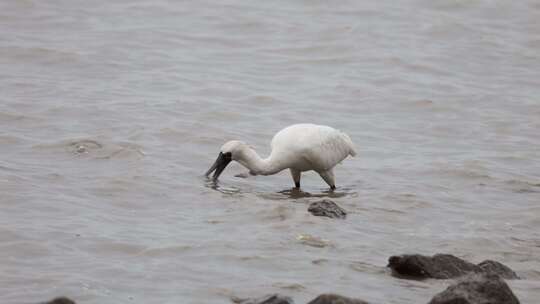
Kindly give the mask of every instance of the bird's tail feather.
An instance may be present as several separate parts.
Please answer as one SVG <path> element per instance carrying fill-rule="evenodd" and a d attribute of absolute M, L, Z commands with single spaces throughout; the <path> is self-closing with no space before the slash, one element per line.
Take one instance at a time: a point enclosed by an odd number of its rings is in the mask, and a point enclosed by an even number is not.
<path fill-rule="evenodd" d="M 343 139 L 347 144 L 348 145 L 350 150 L 349 153 L 353 157 L 357 155 L 354 145 L 350 137 L 346 134 L 342 132 L 341 134 Z"/>

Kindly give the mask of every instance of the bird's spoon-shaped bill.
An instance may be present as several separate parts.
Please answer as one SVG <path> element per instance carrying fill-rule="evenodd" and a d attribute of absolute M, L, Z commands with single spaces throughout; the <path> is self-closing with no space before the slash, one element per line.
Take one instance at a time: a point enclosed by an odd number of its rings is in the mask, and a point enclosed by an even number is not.
<path fill-rule="evenodd" d="M 223 171 L 227 165 L 232 161 L 230 153 L 224 154 L 220 152 L 216 160 L 209 170 L 205 173 L 205 176 L 209 176 L 215 169 L 215 171 L 212 178 L 214 180 L 216 180 Z"/>

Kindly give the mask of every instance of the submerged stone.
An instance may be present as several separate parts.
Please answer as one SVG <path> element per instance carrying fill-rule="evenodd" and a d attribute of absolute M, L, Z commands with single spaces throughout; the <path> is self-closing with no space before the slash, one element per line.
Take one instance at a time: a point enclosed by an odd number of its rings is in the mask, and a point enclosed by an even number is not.
<path fill-rule="evenodd" d="M 429 304 L 519 304 L 519 301 L 510 288 L 502 278 L 495 274 L 489 274 L 483 273 L 481 274 L 473 274 L 465 277 L 448 287 L 447 289 L 433 297 Z"/>
<path fill-rule="evenodd" d="M 92 140 L 79 140 L 81 141 L 76 141 L 69 143 L 69 146 L 72 151 L 73 152 L 77 154 L 84 154 L 97 149 L 101 149 L 103 146 L 102 144 L 96 141 Z"/>
<path fill-rule="evenodd" d="M 307 234 L 301 234 L 297 236 L 297 240 L 301 242 L 302 244 L 314 247 L 323 248 L 323 247 L 332 246 L 332 243 L 328 240 L 323 239 L 319 237 L 314 236 Z"/>
<path fill-rule="evenodd" d="M 335 294 L 322 294 L 317 297 L 308 303 L 309 304 L 367 304 L 369 303 L 358 299 L 354 299 L 339 295 Z"/>
<path fill-rule="evenodd" d="M 482 269 L 482 272 L 484 272 L 488 274 L 496 274 L 500 276 L 505 279 L 519 279 L 519 276 L 511 269 L 505 265 L 499 262 L 490 260 L 486 260 L 482 262 L 477 265 Z"/>
<path fill-rule="evenodd" d="M 268 295 L 258 298 L 250 298 L 244 299 L 236 298 L 236 297 L 231 299 L 234 303 L 241 304 L 294 304 L 293 300 L 290 297 L 284 296 L 277 294 L 270 294 L 272 295 Z"/>
<path fill-rule="evenodd" d="M 307 210 L 315 216 L 327 216 L 325 217 L 344 219 L 347 214 L 345 210 L 332 201 L 327 199 L 311 203 Z"/>
<path fill-rule="evenodd" d="M 74 301 L 66 297 L 59 297 L 47 302 L 43 302 L 42 304 L 76 304 Z"/>

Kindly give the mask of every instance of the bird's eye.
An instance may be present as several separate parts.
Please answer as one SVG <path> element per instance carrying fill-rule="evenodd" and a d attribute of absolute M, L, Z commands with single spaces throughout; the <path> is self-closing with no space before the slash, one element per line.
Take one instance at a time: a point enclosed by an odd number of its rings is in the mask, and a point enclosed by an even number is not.
<path fill-rule="evenodd" d="M 224 157 L 230 159 L 232 158 L 232 153 L 230 152 L 226 152 L 228 153 L 224 153 Z"/>

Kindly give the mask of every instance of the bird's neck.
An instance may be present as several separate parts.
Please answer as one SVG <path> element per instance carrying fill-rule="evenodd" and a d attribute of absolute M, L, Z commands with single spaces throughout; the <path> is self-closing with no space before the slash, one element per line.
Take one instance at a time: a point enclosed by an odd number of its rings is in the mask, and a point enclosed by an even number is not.
<path fill-rule="evenodd" d="M 271 156 L 267 158 L 263 159 L 259 156 L 255 150 L 249 148 L 244 151 L 242 159 L 238 160 L 242 165 L 249 169 L 251 174 L 256 175 L 271 175 L 279 172 L 284 169 L 280 164 L 272 160 Z"/>

